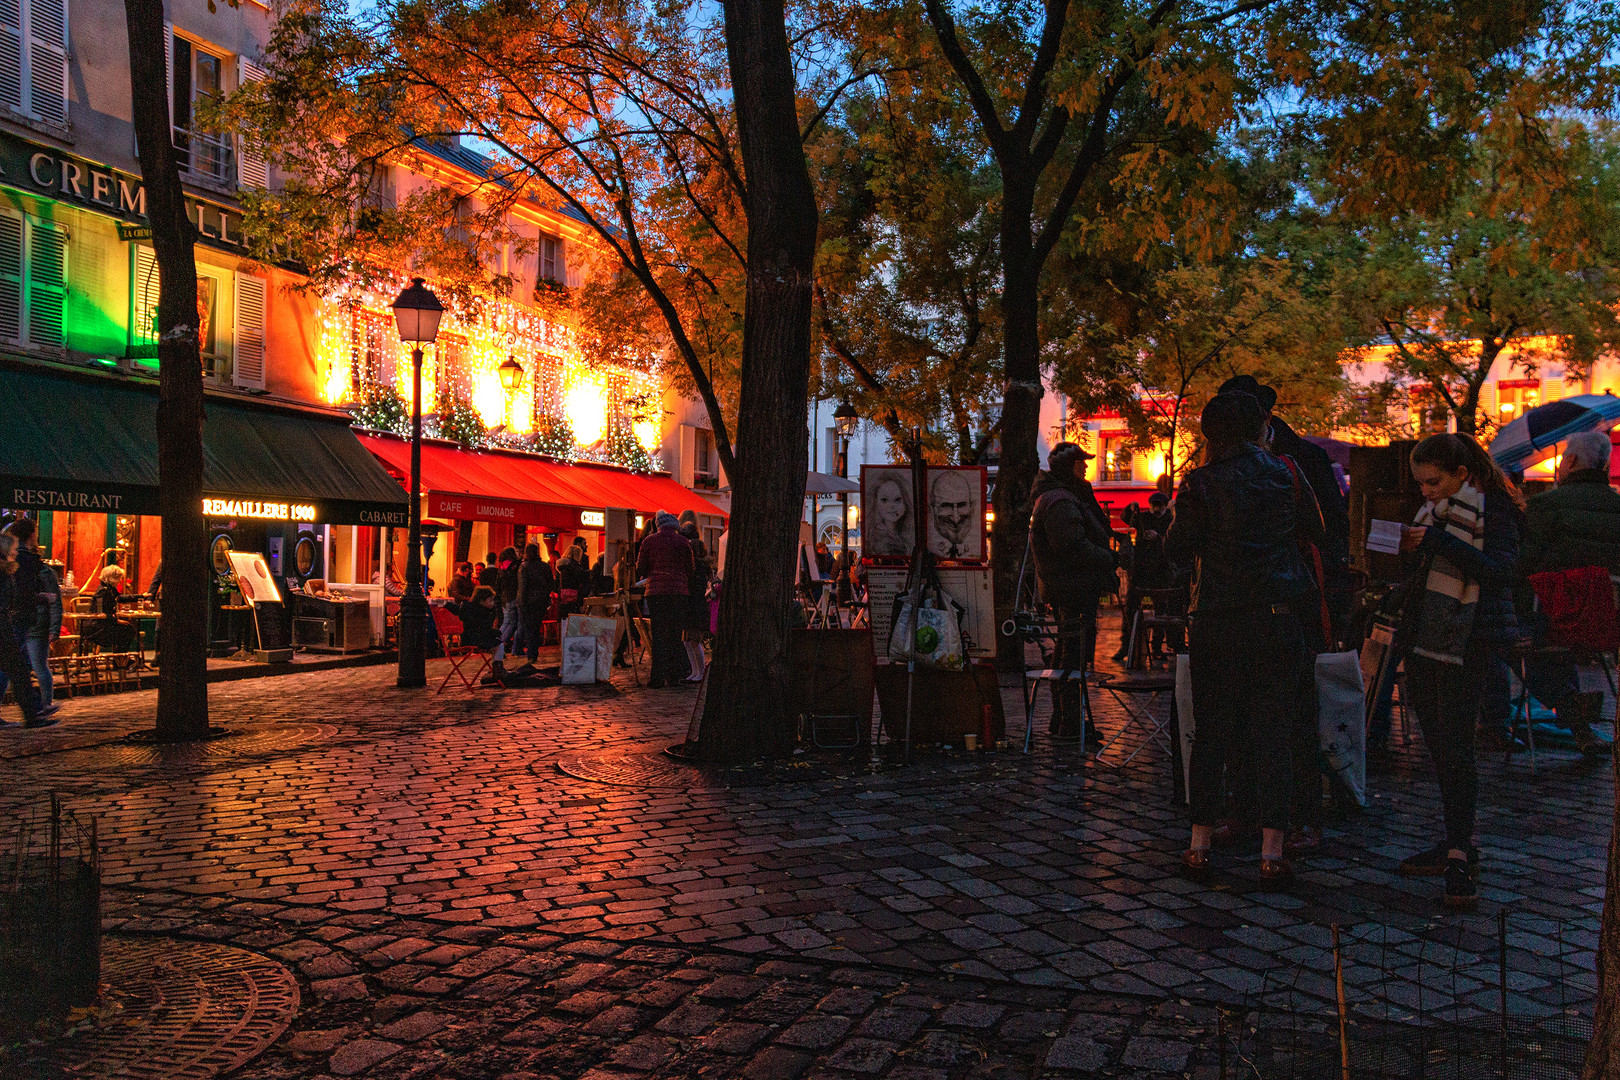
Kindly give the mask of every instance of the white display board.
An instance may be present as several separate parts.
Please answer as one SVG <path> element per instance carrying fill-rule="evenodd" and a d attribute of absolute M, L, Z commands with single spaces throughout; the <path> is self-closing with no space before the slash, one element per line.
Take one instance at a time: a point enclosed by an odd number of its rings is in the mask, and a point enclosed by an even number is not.
<path fill-rule="evenodd" d="M 227 555 L 237 579 L 238 589 L 249 604 L 256 605 L 263 603 L 281 603 L 280 592 L 262 555 L 251 552 L 229 551 Z"/>
<path fill-rule="evenodd" d="M 940 568 L 938 572 L 942 591 L 965 609 L 961 625 L 965 653 L 970 659 L 994 656 L 995 615 L 990 571 L 988 567 L 969 568 Z M 868 566 L 866 572 L 870 621 L 876 655 L 879 659 L 887 657 L 895 598 L 900 594 L 908 573 L 906 569 Z"/>

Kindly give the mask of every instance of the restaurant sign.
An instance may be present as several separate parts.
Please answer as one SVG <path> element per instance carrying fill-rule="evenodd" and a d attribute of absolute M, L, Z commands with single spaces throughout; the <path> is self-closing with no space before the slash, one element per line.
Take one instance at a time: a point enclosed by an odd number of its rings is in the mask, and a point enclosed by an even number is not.
<path fill-rule="evenodd" d="M 0 184 L 120 218 L 129 223 L 120 227 L 120 239 L 150 241 L 146 194 L 141 177 L 0 131 Z M 197 239 L 201 244 L 240 254 L 245 251 L 241 214 L 237 210 L 187 193 L 185 198 L 188 215 L 195 226 Z"/>
<path fill-rule="evenodd" d="M 206 498 L 202 501 L 204 517 L 219 519 L 225 518 L 313 522 L 317 521 L 317 511 L 315 505 L 300 503 L 289 503 L 246 499 Z"/>
<path fill-rule="evenodd" d="M 588 510 L 582 510 L 579 515 L 581 527 L 601 528 L 605 527 L 605 515 L 604 511 Z"/>

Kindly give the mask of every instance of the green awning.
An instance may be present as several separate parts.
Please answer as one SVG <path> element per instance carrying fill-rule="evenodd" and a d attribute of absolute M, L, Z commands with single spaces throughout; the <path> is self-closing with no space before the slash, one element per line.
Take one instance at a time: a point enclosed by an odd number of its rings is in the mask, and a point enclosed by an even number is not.
<path fill-rule="evenodd" d="M 19 364 L 0 365 L 0 507 L 156 515 L 159 511 L 156 434 L 157 386 L 148 380 Z M 343 415 L 320 409 L 301 409 L 224 393 L 207 395 L 203 436 L 205 497 L 250 505 L 219 516 L 275 516 L 276 503 L 298 508 L 289 519 L 334 524 L 404 525 L 408 516 L 408 497 L 372 454 L 360 444 Z"/>

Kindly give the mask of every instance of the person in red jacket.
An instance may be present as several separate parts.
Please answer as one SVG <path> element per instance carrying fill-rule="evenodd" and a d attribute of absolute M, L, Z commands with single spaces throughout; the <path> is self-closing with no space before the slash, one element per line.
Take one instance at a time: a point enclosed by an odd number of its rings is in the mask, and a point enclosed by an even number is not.
<path fill-rule="evenodd" d="M 652 663 L 649 686 L 658 688 L 680 682 L 686 677 L 688 662 L 682 647 L 681 634 L 689 607 L 689 580 L 694 570 L 694 559 L 690 542 L 680 534 L 677 519 L 666 511 L 658 511 L 656 518 L 656 531 L 641 542 L 637 565 L 637 577 L 646 580 L 645 598 L 651 622 L 651 641 Z"/>

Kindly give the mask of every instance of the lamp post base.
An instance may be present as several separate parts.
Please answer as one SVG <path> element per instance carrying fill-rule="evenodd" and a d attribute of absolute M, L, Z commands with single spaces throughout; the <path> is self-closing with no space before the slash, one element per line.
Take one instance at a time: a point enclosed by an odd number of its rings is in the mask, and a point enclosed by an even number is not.
<path fill-rule="evenodd" d="M 426 658 L 425 642 L 428 613 L 428 602 L 418 587 L 410 587 L 401 599 L 398 627 L 398 671 L 396 686 L 402 689 L 424 688 L 426 684 L 425 662 Z"/>

